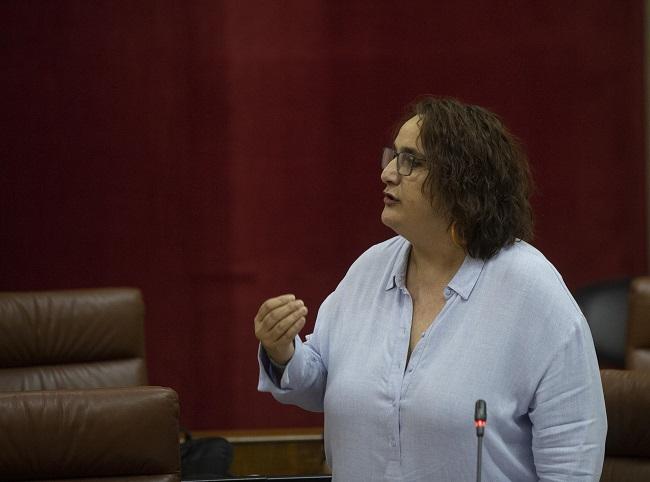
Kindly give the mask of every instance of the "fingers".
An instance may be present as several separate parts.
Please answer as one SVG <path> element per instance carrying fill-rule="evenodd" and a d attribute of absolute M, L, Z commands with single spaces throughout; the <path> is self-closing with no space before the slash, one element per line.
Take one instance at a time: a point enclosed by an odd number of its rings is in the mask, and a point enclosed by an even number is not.
<path fill-rule="evenodd" d="M 305 325 L 306 321 L 306 317 L 301 317 L 298 321 L 291 326 L 289 328 L 275 343 L 280 343 L 284 342 L 291 343 L 294 339 L 296 335 L 300 332 Z"/>
<path fill-rule="evenodd" d="M 305 317 L 308 311 L 301 300 L 295 300 L 284 304 L 267 313 L 263 318 L 256 320 L 255 327 L 256 334 L 261 341 L 271 343 L 277 341 L 300 317 Z"/>
<path fill-rule="evenodd" d="M 294 313 L 304 308 L 304 304 L 302 300 L 292 300 L 289 298 L 279 297 L 265 301 L 259 311 L 255 319 L 256 329 L 264 333 L 273 329 L 277 323 L 283 322 L 286 318 L 290 318 L 295 321 Z M 284 323 L 282 331 L 286 331 L 287 325 Z M 302 310 L 302 317 L 306 314 L 306 310 Z M 292 297 L 294 295 L 287 295 Z"/>
<path fill-rule="evenodd" d="M 272 320 L 277 311 L 282 311 L 284 313 L 277 315 L 281 317 L 272 327 L 268 326 L 268 334 L 267 339 L 271 342 L 279 342 L 293 326 L 302 319 L 304 320 L 308 311 L 300 299 L 289 304 L 295 309 L 284 314 L 285 311 L 292 308 L 284 309 L 286 306 L 275 310 L 268 315 Z M 292 340 L 293 336 L 289 339 Z"/>
<path fill-rule="evenodd" d="M 266 352 L 270 359 L 279 364 L 286 365 L 293 356 L 295 350 L 294 339 L 300 330 L 304 327 L 306 319 L 301 317 L 277 340 L 273 343 L 267 344 L 262 343 Z"/>
<path fill-rule="evenodd" d="M 257 323 L 261 321 L 266 315 L 276 308 L 286 304 L 287 303 L 295 300 L 295 295 L 291 294 L 287 294 L 266 300 L 260 307 L 255 317 L 255 322 Z"/>
<path fill-rule="evenodd" d="M 304 326 L 306 322 L 306 316 L 309 310 L 304 305 L 303 300 L 296 300 L 294 295 L 288 294 L 267 300 L 263 303 L 255 317 L 255 334 L 265 348 L 276 347 L 281 347 L 291 343 L 295 337 Z"/>

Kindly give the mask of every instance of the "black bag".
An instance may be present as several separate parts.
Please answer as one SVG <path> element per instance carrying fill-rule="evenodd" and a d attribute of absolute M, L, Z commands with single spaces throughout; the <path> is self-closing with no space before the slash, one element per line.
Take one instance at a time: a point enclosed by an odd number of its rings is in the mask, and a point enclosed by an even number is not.
<path fill-rule="evenodd" d="M 186 439 L 180 444 L 181 460 L 181 479 L 187 480 L 207 478 L 224 477 L 230 476 L 229 471 L 233 456 L 233 446 L 226 439 L 219 437 L 210 437 L 194 439 L 188 431 L 182 431 Z"/>

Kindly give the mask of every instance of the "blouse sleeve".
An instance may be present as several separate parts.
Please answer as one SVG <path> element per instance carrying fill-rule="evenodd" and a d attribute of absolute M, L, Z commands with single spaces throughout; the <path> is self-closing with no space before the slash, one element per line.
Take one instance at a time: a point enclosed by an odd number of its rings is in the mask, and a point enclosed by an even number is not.
<path fill-rule="evenodd" d="M 541 481 L 598 481 L 602 469 L 607 423 L 602 386 L 592 338 L 586 322 L 582 319 L 552 359 L 536 390 L 529 414 L 532 423 L 533 453 L 537 474 Z"/>
<path fill-rule="evenodd" d="M 258 352 L 259 372 L 258 390 L 264 392 L 270 392 L 277 401 L 286 404 L 293 404 L 310 411 L 322 412 L 325 388 L 327 380 L 327 349 L 328 343 L 327 328 L 331 314 L 329 308 L 333 305 L 331 294 L 320 307 L 314 331 L 311 335 L 307 335 L 306 342 L 302 342 L 298 334 L 295 339 L 295 352 L 283 371 L 273 367 L 269 357 L 260 345 Z"/>

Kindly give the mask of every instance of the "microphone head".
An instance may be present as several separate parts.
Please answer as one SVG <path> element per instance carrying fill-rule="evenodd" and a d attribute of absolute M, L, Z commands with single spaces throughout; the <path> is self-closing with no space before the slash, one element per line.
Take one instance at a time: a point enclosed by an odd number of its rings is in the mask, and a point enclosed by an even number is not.
<path fill-rule="evenodd" d="M 480 399 L 476 401 L 475 408 L 475 421 L 481 421 L 485 422 L 487 418 L 487 414 L 486 403 L 484 400 Z"/>
<path fill-rule="evenodd" d="M 475 409 L 475 423 L 476 431 L 478 438 L 483 437 L 486 424 L 487 412 L 486 407 L 486 403 L 483 399 L 476 400 Z"/>

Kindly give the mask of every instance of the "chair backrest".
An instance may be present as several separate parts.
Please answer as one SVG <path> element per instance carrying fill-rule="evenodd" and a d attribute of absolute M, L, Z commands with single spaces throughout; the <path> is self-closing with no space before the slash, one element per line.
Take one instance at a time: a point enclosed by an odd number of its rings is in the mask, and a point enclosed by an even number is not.
<path fill-rule="evenodd" d="M 92 289 L 31 292 L 0 292 L 0 391 L 100 388 L 143 385 L 147 382 L 144 347 L 144 306 L 140 291 L 132 288 Z"/>
<path fill-rule="evenodd" d="M 623 368 L 625 363 L 627 322 L 628 314 L 628 295 L 630 283 L 630 278 L 606 281 L 596 283 L 583 287 L 575 292 L 574 296 L 586 319 L 591 331 L 600 367 Z"/>
<path fill-rule="evenodd" d="M 608 423 L 605 458 L 601 482 L 616 482 L 620 481 L 637 482 L 646 482 L 650 480 L 650 373 L 644 371 L 628 370 L 601 370 L 601 376 L 605 398 Z"/>
<path fill-rule="evenodd" d="M 177 394 L 168 388 L 146 386 L 122 388 L 0 392 L 0 480 L 74 480 L 78 482 L 103 480 L 107 481 L 176 482 L 180 480 L 180 467 L 178 437 L 178 422 L 179 406 Z"/>
<path fill-rule="evenodd" d="M 650 277 L 636 277 L 631 284 L 630 291 L 627 343 L 626 364 L 626 368 L 630 369 L 650 371 Z"/>

